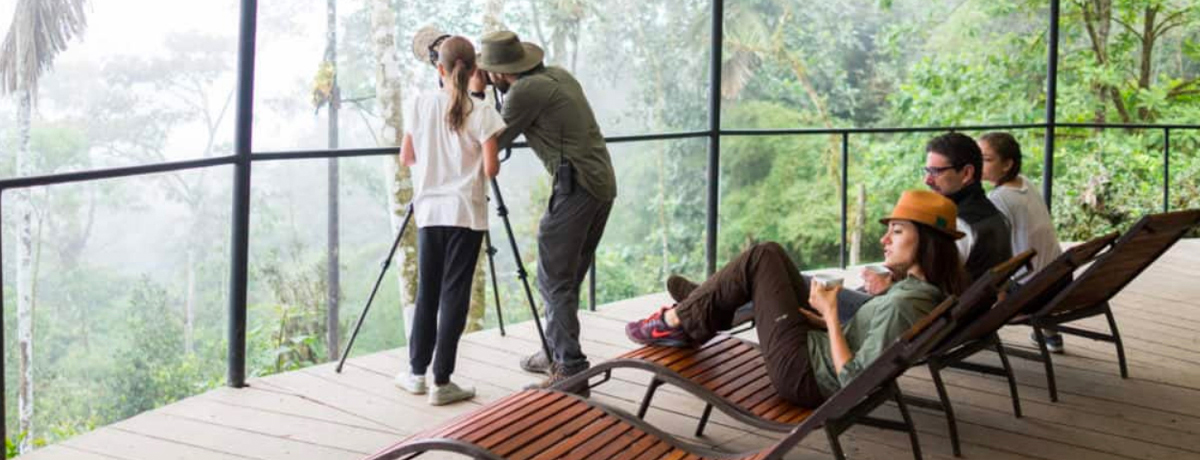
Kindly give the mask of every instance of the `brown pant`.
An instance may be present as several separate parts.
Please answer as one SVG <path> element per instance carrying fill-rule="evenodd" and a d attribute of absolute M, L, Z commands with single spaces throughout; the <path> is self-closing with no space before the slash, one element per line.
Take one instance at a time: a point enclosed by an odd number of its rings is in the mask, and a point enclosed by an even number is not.
<path fill-rule="evenodd" d="M 820 392 L 810 362 L 807 346 L 808 324 L 798 308 L 808 308 L 808 288 L 795 265 L 786 254 L 782 247 L 775 243 L 761 243 L 745 251 L 704 282 L 675 307 L 683 329 L 692 339 L 702 343 L 712 338 L 717 332 L 731 328 L 735 310 L 748 302 L 753 302 L 756 330 L 771 382 L 780 396 L 797 405 L 814 408 L 820 405 L 825 399 Z"/>

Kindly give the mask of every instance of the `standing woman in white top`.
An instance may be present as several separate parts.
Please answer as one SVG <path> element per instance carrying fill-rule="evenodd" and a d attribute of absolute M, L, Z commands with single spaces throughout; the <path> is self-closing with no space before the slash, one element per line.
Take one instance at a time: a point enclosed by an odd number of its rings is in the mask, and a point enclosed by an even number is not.
<path fill-rule="evenodd" d="M 1017 254 L 1033 248 L 1037 252 L 1032 261 L 1034 273 L 1018 273 L 1022 277 L 1036 273 L 1057 258 L 1062 252 L 1049 211 L 1040 194 L 1021 173 L 1022 155 L 1019 144 L 1011 134 L 1002 132 L 990 132 L 977 139 L 983 158 L 983 180 L 993 183 L 994 187 L 987 196 L 1006 217 L 1010 223 L 1012 252 Z M 1045 331 L 1049 350 L 1058 353 L 1063 352 L 1062 337 L 1055 331 Z"/>
<path fill-rule="evenodd" d="M 410 369 L 396 377 L 396 386 L 415 394 L 427 394 L 430 405 L 442 405 L 472 398 L 476 394 L 474 388 L 463 388 L 449 381 L 454 369 L 458 342 L 466 324 L 473 277 L 484 233 L 487 229 L 486 202 L 487 180 L 500 172 L 496 134 L 506 127 L 498 113 L 484 103 L 477 103 L 468 95 L 468 81 L 475 73 L 475 48 L 466 38 L 456 36 L 445 39 L 438 49 L 437 68 L 443 87 L 417 95 L 408 111 L 400 160 L 411 169 L 414 188 L 413 212 L 418 229 L 417 242 L 418 276 L 416 305 L 409 347 Z M 425 375 L 432 361 L 433 389 L 426 387 Z"/>

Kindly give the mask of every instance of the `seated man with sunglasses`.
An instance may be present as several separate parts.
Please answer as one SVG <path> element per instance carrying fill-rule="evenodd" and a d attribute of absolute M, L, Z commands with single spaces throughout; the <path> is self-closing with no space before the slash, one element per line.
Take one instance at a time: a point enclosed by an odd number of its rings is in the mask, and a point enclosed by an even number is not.
<path fill-rule="evenodd" d="M 959 133 L 947 133 L 934 138 L 926 144 L 926 158 L 923 170 L 925 184 L 935 191 L 953 200 L 958 207 L 957 228 L 967 235 L 957 241 L 960 256 L 971 279 L 977 279 L 990 268 L 1007 260 L 1012 257 L 1010 225 L 1004 216 L 987 197 L 981 182 L 983 167 L 982 153 L 976 142 L 969 136 Z M 864 270 L 863 275 L 865 290 L 874 296 L 886 291 L 893 281 L 891 277 Z"/>

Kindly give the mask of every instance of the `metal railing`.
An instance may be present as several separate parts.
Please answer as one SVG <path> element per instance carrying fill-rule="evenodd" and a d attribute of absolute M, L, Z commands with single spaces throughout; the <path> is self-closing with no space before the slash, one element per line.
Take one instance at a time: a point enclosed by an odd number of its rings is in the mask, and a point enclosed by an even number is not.
<path fill-rule="evenodd" d="M 245 387 L 245 379 L 248 255 L 251 171 L 254 162 L 395 155 L 397 148 L 375 148 L 252 153 L 252 119 L 257 21 L 257 0 L 240 0 L 240 26 L 238 55 L 235 154 L 220 157 L 0 180 L 0 198 L 6 190 L 181 171 L 229 165 L 234 166 L 233 208 L 229 313 L 227 384 L 233 387 Z M 1163 210 L 1170 208 L 1170 136 L 1172 130 L 1200 130 L 1200 125 L 1162 125 L 1057 123 L 1054 114 L 1057 96 L 1058 0 L 1051 0 L 1046 122 L 1028 124 L 886 128 L 722 129 L 721 124 L 721 76 L 723 21 L 712 20 L 710 72 L 711 76 L 708 126 L 706 130 L 644 135 L 606 137 L 608 143 L 640 142 L 708 138 L 706 235 L 706 264 L 709 275 L 716 270 L 720 165 L 720 142 L 723 137 L 771 136 L 836 135 L 841 137 L 841 230 L 840 259 L 843 267 L 847 264 L 848 172 L 850 164 L 849 142 L 852 135 L 929 133 L 956 131 L 1045 129 L 1046 137 L 1043 175 L 1044 199 L 1049 203 L 1052 197 L 1055 127 L 1108 129 L 1162 130 L 1164 135 L 1163 156 Z M 712 18 L 722 18 L 724 10 L 722 0 L 713 0 Z M 591 309 L 595 307 L 595 274 L 594 263 L 589 292 Z M 0 314 L 0 345 L 3 345 L 3 318 Z M 4 394 L 4 381 L 0 378 L 0 394 Z M 0 413 L 4 413 L 4 400 L 0 397 Z M 0 270 L 0 287 L 4 286 Z"/>

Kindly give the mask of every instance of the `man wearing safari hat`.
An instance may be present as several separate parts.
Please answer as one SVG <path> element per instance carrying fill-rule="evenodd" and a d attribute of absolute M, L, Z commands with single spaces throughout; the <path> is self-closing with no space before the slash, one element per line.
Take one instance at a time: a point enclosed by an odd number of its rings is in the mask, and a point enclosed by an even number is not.
<path fill-rule="evenodd" d="M 571 74 L 562 68 L 543 65 L 543 50 L 535 44 L 521 42 L 512 31 L 498 31 L 484 35 L 480 41 L 481 53 L 477 63 L 497 89 L 505 94 L 501 115 L 507 126 L 498 136 L 500 148 L 508 147 L 521 134 L 554 179 L 548 207 L 539 225 L 538 248 L 538 285 L 545 304 L 547 325 L 546 334 L 552 354 L 553 365 L 539 352 L 522 360 L 522 369 L 533 372 L 548 372 L 550 377 L 537 386 L 545 387 L 588 368 L 590 364 L 580 348 L 578 312 L 581 283 L 593 260 L 617 192 L 615 176 L 605 141 L 581 85 Z M 472 93 L 483 91 L 483 79 L 475 79 Z"/>

